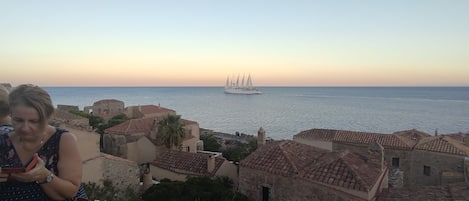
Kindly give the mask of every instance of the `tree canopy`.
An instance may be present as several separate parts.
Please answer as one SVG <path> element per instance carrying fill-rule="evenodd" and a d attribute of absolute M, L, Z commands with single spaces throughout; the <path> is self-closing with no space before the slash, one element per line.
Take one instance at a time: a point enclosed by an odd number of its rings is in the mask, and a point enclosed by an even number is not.
<path fill-rule="evenodd" d="M 186 182 L 176 181 L 162 180 L 160 184 L 154 185 L 144 192 L 142 197 L 144 201 L 186 201 L 190 200 L 197 201 L 248 201 L 247 197 L 239 193 L 233 191 L 233 181 L 227 177 L 217 177 L 213 178 L 207 177 L 190 177 Z"/>
<path fill-rule="evenodd" d="M 157 128 L 157 134 L 167 148 L 171 148 L 175 147 L 177 148 L 181 148 L 182 142 L 185 136 L 185 130 L 184 126 L 186 126 L 180 122 L 180 116 L 178 115 L 172 115 L 168 114 L 168 116 L 162 120 L 158 122 L 156 126 Z"/>

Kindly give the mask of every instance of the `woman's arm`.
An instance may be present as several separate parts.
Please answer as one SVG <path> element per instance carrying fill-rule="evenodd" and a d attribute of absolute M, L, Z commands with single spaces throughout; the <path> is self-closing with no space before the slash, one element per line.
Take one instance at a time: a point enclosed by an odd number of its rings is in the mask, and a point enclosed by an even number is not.
<path fill-rule="evenodd" d="M 67 132 L 62 134 L 60 141 L 59 150 L 59 154 L 58 169 L 59 175 L 55 175 L 51 182 L 47 183 L 40 184 L 45 193 L 51 198 L 55 200 L 61 200 L 74 197 L 77 193 L 81 183 L 82 175 L 82 163 L 81 158 L 79 154 L 77 142 L 75 135 L 69 132 Z M 39 177 L 39 182 L 44 182 L 51 172 L 44 168 Z"/>

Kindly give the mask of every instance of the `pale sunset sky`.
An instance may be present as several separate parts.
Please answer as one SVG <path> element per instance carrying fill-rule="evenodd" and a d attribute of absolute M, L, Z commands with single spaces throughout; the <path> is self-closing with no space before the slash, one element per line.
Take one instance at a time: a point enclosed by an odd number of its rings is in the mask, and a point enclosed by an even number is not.
<path fill-rule="evenodd" d="M 128 1 L 112 0 L 44 1 L 0 0 L 0 56 L 1 82 L 14 84 L 31 83 L 43 86 L 223 86 L 228 76 L 251 75 L 256 86 L 469 86 L 469 0 L 345 0 L 341 1 L 287 0 L 242 0 L 228 1 L 220 0 Z"/>

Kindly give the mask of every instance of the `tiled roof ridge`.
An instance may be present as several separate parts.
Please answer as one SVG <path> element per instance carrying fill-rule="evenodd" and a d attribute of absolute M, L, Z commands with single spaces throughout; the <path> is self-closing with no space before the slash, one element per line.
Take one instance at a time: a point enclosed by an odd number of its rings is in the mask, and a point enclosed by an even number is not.
<path fill-rule="evenodd" d="M 464 146 L 460 141 L 450 138 L 452 137 L 446 136 L 441 135 L 439 136 L 435 136 L 427 138 L 420 143 L 416 145 L 415 149 L 442 153 L 454 154 L 458 155 L 469 156 L 469 147 Z"/>
<path fill-rule="evenodd" d="M 127 128 L 125 129 L 125 133 L 128 133 L 132 124 L 134 123 L 134 119 L 130 119 L 128 123 L 127 124 Z"/>
<path fill-rule="evenodd" d="M 363 186 L 365 191 L 369 191 L 371 189 L 372 185 L 373 184 L 367 183 L 365 179 L 363 179 L 357 171 L 356 168 L 352 167 L 354 166 L 350 164 L 349 163 L 348 161 L 344 159 L 344 157 L 348 157 L 351 153 L 345 153 L 345 155 L 344 155 L 337 160 L 339 160 L 345 164 L 352 173 L 353 175 L 360 184 L 362 186 Z M 361 188 L 360 190 L 362 190 Z"/>
<path fill-rule="evenodd" d="M 343 156 L 339 156 L 338 153 L 333 153 L 333 155 L 328 155 L 323 157 L 333 158 L 333 160 L 329 160 L 325 163 L 323 163 L 318 166 L 313 168 L 311 172 L 316 172 L 316 173 L 311 180 L 325 184 L 330 185 L 342 187 L 347 189 L 351 189 L 365 192 L 369 190 L 369 186 L 362 178 L 358 176 L 358 174 L 343 158 Z M 328 172 L 332 171 L 341 166 L 345 166 L 348 173 L 352 175 L 352 178 L 348 178 L 345 182 L 343 177 L 341 181 L 340 177 L 345 175 L 343 174 L 333 174 L 335 178 L 327 177 Z M 323 159 L 319 161 L 325 162 Z M 321 174 L 323 175 L 317 175 L 317 173 Z M 335 169 L 331 170 L 331 168 L 332 167 Z"/>
<path fill-rule="evenodd" d="M 312 138 L 319 139 L 327 141 L 332 141 L 338 130 L 332 129 L 316 128 L 312 128 L 314 129 L 304 130 L 302 131 L 294 136 L 294 137 L 305 138 Z"/>
<path fill-rule="evenodd" d="M 403 136 L 397 135 L 396 136 L 393 132 L 393 134 L 390 134 L 394 136 L 409 147 L 409 149 L 413 150 L 418 143 L 418 141 L 414 142 L 416 143 L 411 143 L 405 140 Z"/>
<path fill-rule="evenodd" d="M 295 173 L 297 174 L 299 173 L 299 169 L 298 168 L 295 164 L 294 162 L 293 164 L 292 158 L 289 156 L 292 155 L 289 151 L 284 148 L 283 145 L 284 145 L 290 141 L 284 141 L 282 142 L 281 142 L 279 146 L 278 145 L 279 149 L 283 152 L 281 152 L 287 160 L 292 168 L 293 168 Z"/>
<path fill-rule="evenodd" d="M 338 130 L 332 142 L 348 143 L 355 144 L 362 144 L 367 145 L 375 141 L 379 143 L 384 147 L 391 147 L 395 149 L 406 149 L 410 150 L 413 148 L 401 138 L 400 138 L 395 135 L 391 134 L 377 133 L 357 131 Z"/>
<path fill-rule="evenodd" d="M 264 171 L 279 175 L 286 176 L 292 176 L 290 170 L 292 166 L 291 161 L 286 157 L 281 148 L 280 149 L 281 144 L 285 144 L 285 142 L 290 140 L 280 140 L 278 141 L 274 141 L 266 144 L 260 147 L 258 147 L 256 151 L 240 161 L 240 167 L 246 167 L 250 168 Z M 261 158 L 268 157 L 275 153 L 279 153 L 282 158 L 286 161 L 288 160 L 287 164 L 283 164 L 288 166 L 281 169 L 277 169 L 273 166 L 264 166 L 267 164 L 263 163 L 261 164 L 259 160 Z M 275 159 L 279 159 L 277 156 Z M 269 165 L 274 165 L 273 163 Z"/>

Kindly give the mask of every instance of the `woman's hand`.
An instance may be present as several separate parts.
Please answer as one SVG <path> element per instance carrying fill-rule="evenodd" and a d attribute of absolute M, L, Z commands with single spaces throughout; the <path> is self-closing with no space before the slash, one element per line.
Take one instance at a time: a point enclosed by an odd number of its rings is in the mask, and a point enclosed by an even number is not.
<path fill-rule="evenodd" d="M 1 167 L 0 169 L 0 182 L 6 182 L 8 179 L 9 174 L 3 173 L 1 173 Z"/>
<path fill-rule="evenodd" d="M 13 173 L 10 175 L 11 179 L 21 182 L 29 183 L 30 182 L 43 181 L 45 177 L 50 174 L 50 171 L 45 168 L 45 162 L 35 154 L 34 157 L 37 157 L 38 162 L 37 163 L 35 167 L 31 170 L 27 172 L 21 173 Z"/>

